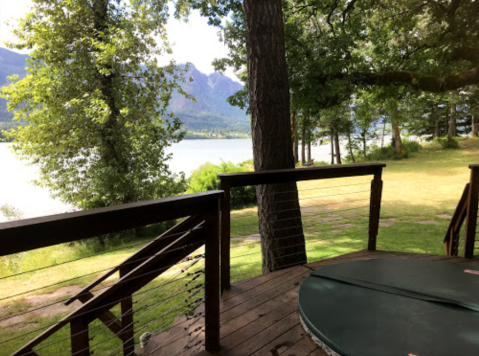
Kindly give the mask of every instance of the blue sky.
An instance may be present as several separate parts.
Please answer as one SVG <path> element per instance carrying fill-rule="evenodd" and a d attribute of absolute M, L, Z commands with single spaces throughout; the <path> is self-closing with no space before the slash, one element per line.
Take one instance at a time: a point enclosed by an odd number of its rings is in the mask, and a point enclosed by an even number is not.
<path fill-rule="evenodd" d="M 227 53 L 227 47 L 218 39 L 218 29 L 207 25 L 207 19 L 201 17 L 198 12 L 194 12 L 190 17 L 188 23 L 170 18 L 167 27 L 167 31 L 169 39 L 172 45 L 173 55 L 170 57 L 160 59 L 160 64 L 163 60 L 166 64 L 170 59 L 174 59 L 178 63 L 184 63 L 189 62 L 194 63 L 197 69 L 204 73 L 209 74 L 215 70 L 211 64 L 214 59 L 225 57 Z M 6 47 L 2 42 L 14 40 L 14 36 L 10 32 L 17 19 L 23 17 L 28 11 L 31 4 L 31 0 L 0 0 L 0 47 Z M 234 80 L 238 81 L 232 70 L 228 70 L 225 74 Z M 10 25 L 5 24 L 9 21 Z"/>

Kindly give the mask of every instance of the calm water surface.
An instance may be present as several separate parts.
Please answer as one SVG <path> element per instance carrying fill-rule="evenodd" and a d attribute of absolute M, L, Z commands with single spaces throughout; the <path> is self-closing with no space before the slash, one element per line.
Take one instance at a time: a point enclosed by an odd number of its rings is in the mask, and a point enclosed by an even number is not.
<path fill-rule="evenodd" d="M 35 167 L 26 165 L 24 161 L 18 160 L 8 147 L 9 143 L 0 143 L 0 205 L 9 204 L 22 211 L 24 218 L 61 213 L 74 208 L 50 197 L 48 190 L 35 186 L 29 182 L 37 177 Z M 237 163 L 253 158 L 251 138 L 224 140 L 185 140 L 172 146 L 169 151 L 174 154 L 169 167 L 174 173 L 184 172 L 188 176 L 197 168 L 208 161 L 215 164 L 221 163 L 222 160 Z M 312 157 L 317 161 L 330 161 L 329 145 L 313 146 Z M 0 213 L 0 221 L 5 221 L 4 217 Z"/>

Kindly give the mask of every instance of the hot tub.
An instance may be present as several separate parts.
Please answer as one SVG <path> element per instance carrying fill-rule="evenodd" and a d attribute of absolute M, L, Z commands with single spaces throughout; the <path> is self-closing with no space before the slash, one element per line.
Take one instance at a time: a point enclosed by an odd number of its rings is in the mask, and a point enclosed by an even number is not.
<path fill-rule="evenodd" d="M 321 268 L 307 277 L 299 289 L 298 300 L 300 319 L 305 329 L 312 337 L 329 355 L 354 356 L 479 356 L 479 271 L 460 265 L 451 263 L 400 259 L 374 259 L 370 260 L 347 262 Z"/>

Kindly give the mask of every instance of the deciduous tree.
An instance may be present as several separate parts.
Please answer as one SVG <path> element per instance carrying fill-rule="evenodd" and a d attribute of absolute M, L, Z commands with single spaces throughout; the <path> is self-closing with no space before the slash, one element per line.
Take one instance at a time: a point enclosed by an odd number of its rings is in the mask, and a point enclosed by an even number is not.
<path fill-rule="evenodd" d="M 173 176 L 166 163 L 171 156 L 165 150 L 170 144 L 182 138 L 177 133 L 181 122 L 166 112 L 173 89 L 182 90 L 176 83 L 180 78 L 180 71 L 173 63 L 164 67 L 158 66 L 156 57 L 170 51 L 166 41 L 165 26 L 168 16 L 167 0 L 126 1 L 100 0 L 74 0 L 68 1 L 34 0 L 31 12 L 22 19 L 15 33 L 19 41 L 8 44 L 13 49 L 32 49 L 27 65 L 27 76 L 23 79 L 11 78 L 13 83 L 2 91 L 2 96 L 7 99 L 10 110 L 15 108 L 15 120 L 26 120 L 28 125 L 20 127 L 11 134 L 15 142 L 14 149 L 18 155 L 39 166 L 40 178 L 38 183 L 50 189 L 53 194 L 62 200 L 86 209 L 163 197 L 184 192 L 183 178 Z"/>

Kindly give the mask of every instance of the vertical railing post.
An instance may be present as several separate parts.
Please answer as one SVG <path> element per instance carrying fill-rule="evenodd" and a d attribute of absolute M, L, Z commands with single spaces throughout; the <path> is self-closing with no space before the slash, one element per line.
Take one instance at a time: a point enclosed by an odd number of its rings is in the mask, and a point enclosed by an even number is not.
<path fill-rule="evenodd" d="M 218 350 L 220 346 L 219 341 L 220 335 L 219 331 L 220 327 L 220 200 L 218 200 L 213 211 L 207 211 L 206 216 L 207 230 L 205 234 L 206 238 L 205 249 L 205 347 L 207 351 L 211 351 Z"/>
<path fill-rule="evenodd" d="M 466 231 L 465 242 L 465 258 L 472 258 L 474 254 L 474 250 L 476 231 L 477 221 L 479 186 L 479 165 L 469 165 L 470 170 L 471 168 L 469 193 L 467 205 Z"/>
<path fill-rule="evenodd" d="M 225 290 L 230 288 L 230 282 L 231 284 L 230 275 L 230 222 L 231 200 L 231 187 L 225 180 L 221 180 L 221 188 L 224 192 L 224 197 L 221 201 L 221 293 Z"/>
<path fill-rule="evenodd" d="M 383 184 L 382 179 L 382 168 L 379 168 L 371 182 L 370 206 L 369 221 L 369 229 L 368 250 L 372 251 L 376 251 L 376 242 L 378 233 L 381 201 Z"/>
<path fill-rule="evenodd" d="M 129 297 L 121 301 L 121 321 L 122 327 L 119 336 L 123 343 L 123 352 L 124 356 L 133 354 L 135 348 L 134 331 L 133 306 L 133 299 L 131 295 Z M 124 277 L 124 276 L 130 272 L 129 266 L 125 266 L 120 269 L 120 278 Z"/>
<path fill-rule="evenodd" d="M 79 356 L 90 356 L 89 339 L 89 334 L 88 330 L 89 326 L 87 322 L 85 317 L 76 317 L 70 322 L 71 344 L 71 349 L 72 355 Z"/>

